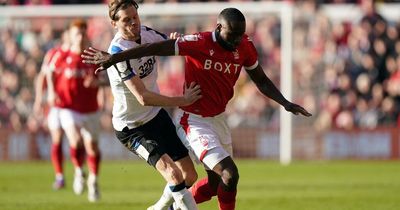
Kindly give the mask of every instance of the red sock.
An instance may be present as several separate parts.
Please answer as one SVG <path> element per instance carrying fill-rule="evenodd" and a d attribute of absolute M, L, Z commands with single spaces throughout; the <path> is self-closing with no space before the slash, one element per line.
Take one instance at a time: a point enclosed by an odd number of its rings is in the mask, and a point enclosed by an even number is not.
<path fill-rule="evenodd" d="M 97 156 L 92 156 L 88 155 L 87 158 L 88 165 L 89 171 L 95 175 L 97 175 L 99 170 L 100 161 L 101 157 L 99 153 Z"/>
<path fill-rule="evenodd" d="M 81 167 L 82 166 L 83 166 L 84 163 L 86 158 L 86 152 L 84 147 L 82 146 L 83 147 L 78 147 L 77 152 L 78 152 L 77 157 Z"/>
<path fill-rule="evenodd" d="M 84 159 L 84 154 L 82 155 L 83 151 L 82 153 L 82 148 L 74 148 L 70 147 L 70 154 L 71 160 L 75 168 L 82 168 Z"/>
<path fill-rule="evenodd" d="M 231 192 L 225 191 L 222 186 L 219 185 L 217 190 L 219 207 L 220 210 L 235 210 L 236 196 L 237 191 L 236 190 Z"/>
<path fill-rule="evenodd" d="M 51 160 L 56 174 L 63 174 L 63 158 L 62 145 L 60 144 L 52 144 L 51 147 Z"/>
<path fill-rule="evenodd" d="M 208 183 L 208 178 L 203 178 L 194 184 L 189 190 L 192 194 L 196 202 L 197 203 L 201 203 L 210 200 L 212 197 L 213 196 L 217 195 L 217 192 L 212 189 Z"/>

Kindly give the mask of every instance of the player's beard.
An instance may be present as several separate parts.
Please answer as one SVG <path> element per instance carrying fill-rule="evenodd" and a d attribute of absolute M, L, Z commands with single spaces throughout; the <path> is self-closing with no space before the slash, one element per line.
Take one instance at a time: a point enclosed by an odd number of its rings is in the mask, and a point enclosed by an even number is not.
<path fill-rule="evenodd" d="M 232 45 L 234 44 L 229 43 L 224 40 L 223 39 L 220 34 L 220 30 L 216 29 L 215 31 L 215 35 L 218 43 L 225 49 L 229 51 L 235 51 L 236 47 L 237 46 Z"/>

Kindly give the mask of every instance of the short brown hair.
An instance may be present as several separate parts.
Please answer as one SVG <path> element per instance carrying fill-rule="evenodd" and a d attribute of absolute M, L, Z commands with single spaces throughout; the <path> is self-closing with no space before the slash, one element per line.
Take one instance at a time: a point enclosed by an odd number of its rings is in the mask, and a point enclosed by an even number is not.
<path fill-rule="evenodd" d="M 111 0 L 108 5 L 109 9 L 109 16 L 111 20 L 118 20 L 119 18 L 117 15 L 118 11 L 121 9 L 125 9 L 132 5 L 133 6 L 137 9 L 138 9 L 138 4 L 133 0 Z"/>
<path fill-rule="evenodd" d="M 87 29 L 87 24 L 86 20 L 82 19 L 83 18 L 80 18 L 72 20 L 69 26 L 69 28 L 76 27 L 84 29 Z"/>

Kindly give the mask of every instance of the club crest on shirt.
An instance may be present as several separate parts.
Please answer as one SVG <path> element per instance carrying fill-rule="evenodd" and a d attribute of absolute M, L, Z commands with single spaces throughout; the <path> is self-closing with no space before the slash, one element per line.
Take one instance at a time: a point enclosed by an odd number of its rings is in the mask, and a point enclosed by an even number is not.
<path fill-rule="evenodd" d="M 206 138 L 203 136 L 199 136 L 199 140 L 201 144 L 205 147 L 207 147 L 209 143 L 207 138 Z"/>
<path fill-rule="evenodd" d="M 210 52 L 210 56 L 213 56 L 214 52 L 214 50 L 212 49 L 208 52 Z"/>
<path fill-rule="evenodd" d="M 183 37 L 183 41 L 198 41 L 198 35 L 186 35 L 184 36 Z"/>

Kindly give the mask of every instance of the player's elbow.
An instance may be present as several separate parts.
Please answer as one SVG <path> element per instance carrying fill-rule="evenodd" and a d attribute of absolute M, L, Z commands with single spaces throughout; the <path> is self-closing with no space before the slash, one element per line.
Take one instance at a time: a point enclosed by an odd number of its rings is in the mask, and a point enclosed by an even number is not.
<path fill-rule="evenodd" d="M 151 103 L 151 99 L 150 95 L 144 92 L 145 93 L 140 94 L 137 98 L 138 102 L 143 106 L 152 106 L 153 104 Z"/>
<path fill-rule="evenodd" d="M 148 106 L 148 100 L 146 100 L 146 98 L 141 95 L 138 97 L 137 98 L 138 102 L 143 106 Z"/>

